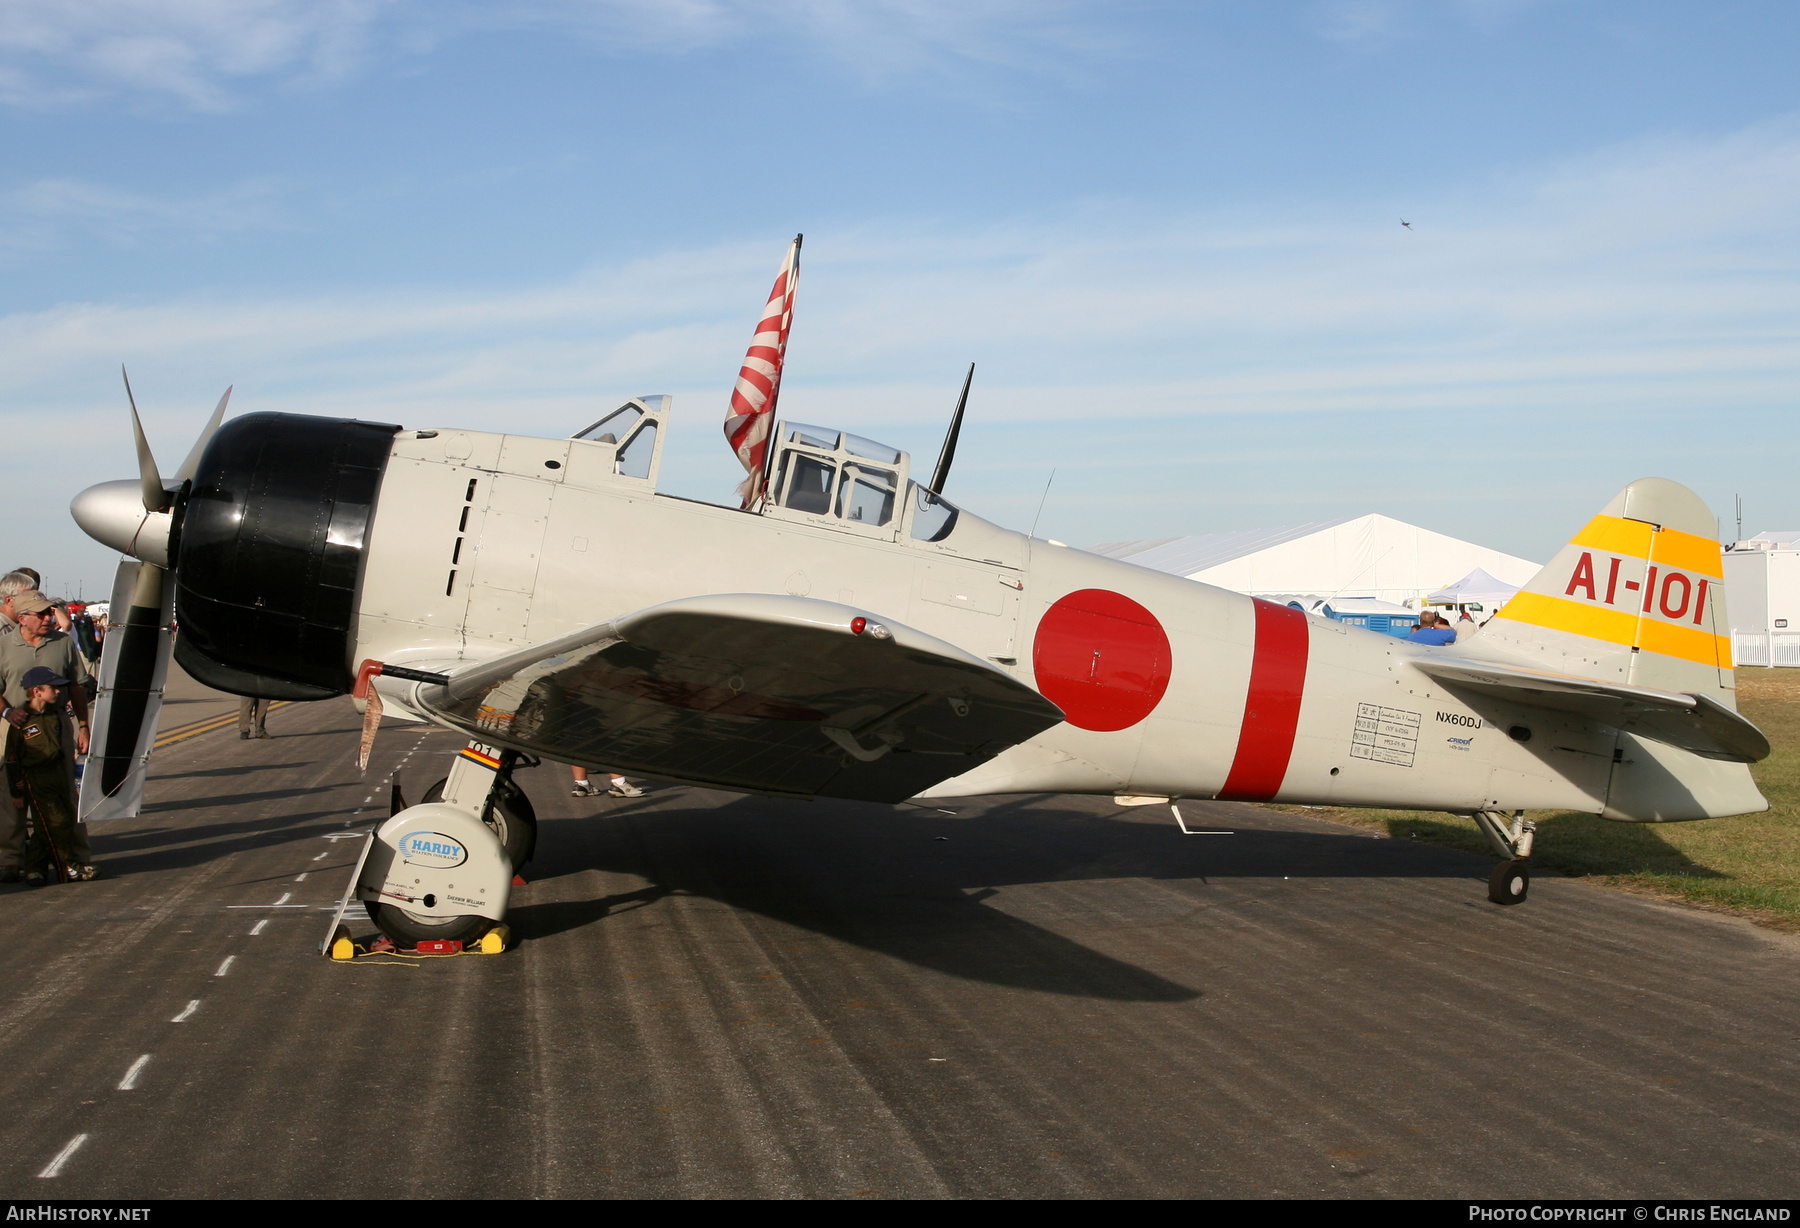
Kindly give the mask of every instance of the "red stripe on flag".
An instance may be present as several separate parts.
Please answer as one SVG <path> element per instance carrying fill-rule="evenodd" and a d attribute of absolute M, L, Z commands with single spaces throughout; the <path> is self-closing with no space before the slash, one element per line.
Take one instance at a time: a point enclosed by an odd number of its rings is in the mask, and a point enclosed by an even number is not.
<path fill-rule="evenodd" d="M 795 237 L 781 266 L 734 388 L 724 426 L 724 434 L 749 475 L 739 487 L 743 507 L 749 508 L 758 496 L 767 452 L 768 424 L 775 411 L 797 284 L 800 237 Z"/>
<path fill-rule="evenodd" d="M 1309 643 L 1309 627 L 1301 611 L 1253 598 L 1256 618 L 1254 650 L 1249 689 L 1236 753 L 1226 781 L 1217 796 L 1221 800 L 1268 801 L 1278 793 L 1286 773 L 1294 743 L 1305 680 Z"/>

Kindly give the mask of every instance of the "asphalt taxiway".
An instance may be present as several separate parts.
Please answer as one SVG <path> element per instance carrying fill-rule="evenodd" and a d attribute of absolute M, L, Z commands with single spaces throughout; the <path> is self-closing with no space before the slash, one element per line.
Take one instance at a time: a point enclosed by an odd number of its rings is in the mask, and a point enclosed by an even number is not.
<path fill-rule="evenodd" d="M 268 742 L 239 738 L 171 707 L 143 817 L 94 830 L 105 880 L 36 890 L 0 887 L 8 939 L 0 953 L 0 1189 L 11 1198 L 406 1196 L 1008 1196 L 1793 1197 L 1800 1186 L 1800 943 L 1738 922 L 1546 877 L 1523 906 L 1500 909 L 1485 901 L 1487 861 L 1248 805 L 1186 804 L 1187 837 L 1162 808 L 1123 809 L 1107 799 L 1028 795 L 898 807 L 775 801 L 666 786 L 635 799 L 570 799 L 565 769 L 520 772 L 542 820 L 538 857 L 513 900 L 514 951 L 417 962 L 323 960 L 317 948 L 368 824 L 384 815 L 390 776 L 414 799 L 447 771 L 453 735 L 389 722 L 359 777 L 356 713 L 345 700 L 277 709 Z"/>

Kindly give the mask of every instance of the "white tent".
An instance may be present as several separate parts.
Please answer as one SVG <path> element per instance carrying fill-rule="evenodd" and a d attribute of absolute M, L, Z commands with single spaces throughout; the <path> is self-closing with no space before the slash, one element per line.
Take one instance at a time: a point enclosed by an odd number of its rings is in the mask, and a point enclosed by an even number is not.
<path fill-rule="evenodd" d="M 1518 592 L 1521 586 L 1506 583 L 1497 579 L 1482 568 L 1476 568 L 1461 580 L 1429 594 L 1425 599 L 1428 604 L 1463 605 L 1478 603 L 1488 612 L 1492 612 Z"/>
<path fill-rule="evenodd" d="M 1097 545 L 1094 552 L 1237 591 L 1258 595 L 1295 593 L 1368 597 L 1400 604 L 1417 603 L 1431 593 L 1478 568 L 1508 585 L 1523 586 L 1540 570 L 1536 563 L 1378 514 L 1271 529 Z"/>

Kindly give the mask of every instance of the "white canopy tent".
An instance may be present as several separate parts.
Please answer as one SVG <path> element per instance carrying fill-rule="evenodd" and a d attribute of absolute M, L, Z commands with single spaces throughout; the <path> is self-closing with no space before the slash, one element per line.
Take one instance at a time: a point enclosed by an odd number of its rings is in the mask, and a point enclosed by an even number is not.
<path fill-rule="evenodd" d="M 1505 583 L 1479 567 L 1455 583 L 1426 595 L 1425 602 L 1430 605 L 1449 605 L 1464 606 L 1478 603 L 1486 612 L 1491 613 L 1517 593 L 1521 586 Z"/>
<path fill-rule="evenodd" d="M 1323 596 L 1368 597 L 1398 604 L 1417 603 L 1455 578 L 1478 570 L 1508 586 L 1523 586 L 1538 572 L 1539 564 L 1378 514 L 1372 514 L 1273 530 L 1255 530 L 1091 546 L 1093 552 L 1248 594 L 1315 594 Z"/>

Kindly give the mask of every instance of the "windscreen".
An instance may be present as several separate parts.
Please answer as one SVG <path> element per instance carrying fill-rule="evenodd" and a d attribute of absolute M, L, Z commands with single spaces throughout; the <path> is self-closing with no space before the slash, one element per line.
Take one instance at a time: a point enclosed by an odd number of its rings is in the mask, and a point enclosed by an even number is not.
<path fill-rule="evenodd" d="M 627 404 L 576 434 L 571 438 L 593 441 L 602 441 L 603 436 L 610 435 L 615 443 L 625 437 L 643 415 L 643 410 L 635 405 Z"/>
<path fill-rule="evenodd" d="M 782 503 L 787 508 L 813 514 L 828 514 L 830 510 L 832 489 L 836 471 L 833 463 L 800 453 L 789 452 L 787 467 L 789 473 Z"/>
<path fill-rule="evenodd" d="M 851 465 L 847 466 L 839 497 L 839 515 L 842 520 L 878 527 L 885 525 L 892 519 L 895 500 L 897 476 L 889 471 Z"/>
<path fill-rule="evenodd" d="M 945 540 L 953 530 L 958 516 L 958 509 L 925 487 L 914 484 L 916 509 L 911 522 L 911 535 L 914 539 L 929 542 L 937 542 Z"/>

